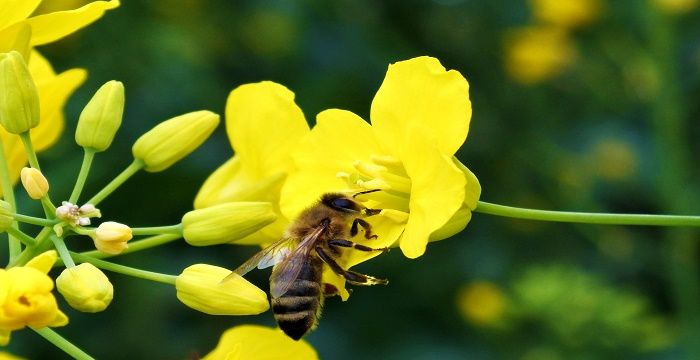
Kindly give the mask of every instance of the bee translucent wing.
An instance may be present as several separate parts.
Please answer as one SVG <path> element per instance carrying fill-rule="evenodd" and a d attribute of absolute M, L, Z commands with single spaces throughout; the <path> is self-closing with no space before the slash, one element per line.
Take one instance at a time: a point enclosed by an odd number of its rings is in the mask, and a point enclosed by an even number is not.
<path fill-rule="evenodd" d="M 259 252 L 245 262 L 233 271 L 232 273 L 222 280 L 222 282 L 229 280 L 235 277 L 236 274 L 242 276 L 257 267 L 257 268 L 262 269 L 276 264 L 284 259 L 291 251 L 295 242 L 293 238 L 282 238 Z"/>
<path fill-rule="evenodd" d="M 270 292 L 273 298 L 278 298 L 285 294 L 299 275 L 308 258 L 309 254 L 316 242 L 319 236 L 326 228 L 319 227 L 303 239 L 299 244 L 296 249 L 274 268 L 270 280 L 271 287 Z"/>

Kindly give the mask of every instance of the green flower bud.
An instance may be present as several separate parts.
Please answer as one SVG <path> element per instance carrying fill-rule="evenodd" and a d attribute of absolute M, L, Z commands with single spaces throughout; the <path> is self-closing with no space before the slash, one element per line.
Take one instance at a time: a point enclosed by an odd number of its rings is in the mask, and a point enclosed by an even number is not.
<path fill-rule="evenodd" d="M 21 182 L 23 186 L 31 198 L 37 200 L 42 198 L 46 196 L 49 190 L 49 185 L 47 180 L 39 170 L 35 168 L 24 167 L 21 171 L 20 176 Z"/>
<path fill-rule="evenodd" d="M 36 87 L 30 74 L 26 63 L 20 53 L 16 51 L 11 51 L 0 58 L 0 124 L 9 132 L 15 134 L 23 133 L 38 125 L 40 120 L 39 99 Z"/>
<path fill-rule="evenodd" d="M 124 106 L 124 87 L 122 83 L 118 81 L 113 80 L 106 83 L 100 87 L 92 98 L 81 112 L 75 136 L 76 143 L 82 147 L 94 149 L 99 152 L 106 150 L 111 144 L 116 133 L 121 124 Z"/>
<path fill-rule="evenodd" d="M 3 232 L 11 226 L 14 220 L 14 218 L 11 206 L 9 203 L 3 200 L 0 200 L 0 232 Z"/>
<path fill-rule="evenodd" d="M 89 263 L 83 263 L 74 267 L 64 269 L 62 273 L 56 278 L 56 286 L 58 290 L 71 307 L 79 311 L 93 313 L 105 310 L 113 299 L 113 286 L 105 274 L 93 265 Z"/>
<path fill-rule="evenodd" d="M 185 269 L 176 279 L 177 298 L 183 303 L 189 307 L 202 312 L 213 315 L 248 315 L 259 314 L 269 309 L 269 305 L 266 293 L 240 276 L 235 276 L 229 279 L 223 280 L 232 272 L 227 269 L 205 264 L 195 264 Z"/>
<path fill-rule="evenodd" d="M 212 112 L 203 110 L 189 113 L 172 118 L 161 123 L 140 137 L 132 147 L 132 151 L 134 158 L 142 160 L 145 164 L 145 171 L 156 172 L 164 170 L 190 153 L 204 142 L 214 130 L 219 122 L 219 115 Z"/>
<path fill-rule="evenodd" d="M 277 216 L 273 210 L 272 204 L 268 202 L 230 202 L 210 207 L 191 211 L 182 216 L 183 238 L 190 244 L 196 246 L 204 246 L 234 242 L 259 230 L 276 220 Z"/>

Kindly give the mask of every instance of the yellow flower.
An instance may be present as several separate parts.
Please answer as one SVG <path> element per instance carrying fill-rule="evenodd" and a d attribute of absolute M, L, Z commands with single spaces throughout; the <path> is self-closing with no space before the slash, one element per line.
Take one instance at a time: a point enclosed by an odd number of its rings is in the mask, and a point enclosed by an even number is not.
<path fill-rule="evenodd" d="M 118 254 L 128 248 L 127 242 L 132 239 L 132 233 L 131 228 L 126 225 L 116 222 L 108 221 L 100 224 L 92 237 L 96 248 L 100 251 L 109 254 Z"/>
<path fill-rule="evenodd" d="M 602 10 L 602 5 L 600 0 L 530 0 L 534 17 L 538 20 L 545 23 L 565 28 L 574 28 L 591 22 L 595 20 L 599 17 Z"/>
<path fill-rule="evenodd" d="M 449 224 L 454 233 L 465 226 L 480 194 L 480 187 L 475 176 L 452 156 L 466 139 L 471 115 L 467 80 L 457 71 L 446 71 L 436 58 L 420 57 L 390 65 L 386 76 L 372 103 L 370 125 L 353 113 L 336 109 L 326 110 L 318 115 L 316 126 L 292 155 L 298 170 L 290 174 L 282 190 L 281 208 L 286 217 L 293 218 L 323 193 L 334 191 L 357 191 L 379 189 L 383 191 L 361 196 L 370 208 L 384 209 L 381 216 L 370 219 L 379 238 L 371 243 L 375 247 L 390 245 L 400 237 L 400 246 L 406 257 L 415 258 L 423 254 L 429 240 L 439 240 L 430 236 L 447 224 L 459 210 L 465 210 L 457 224 Z"/>
<path fill-rule="evenodd" d="M 31 136 L 36 151 L 42 151 L 56 142 L 64 127 L 64 117 L 62 110 L 68 98 L 87 77 L 84 69 L 70 69 L 57 75 L 49 62 L 32 47 L 49 43 L 69 35 L 99 19 L 107 10 L 115 8 L 120 5 L 118 0 L 93 2 L 75 10 L 56 12 L 30 17 L 41 1 L 32 0 L 30 1 L 0 1 L 0 53 L 16 50 L 28 59 L 28 66 L 39 95 L 40 109 L 40 118 L 39 125 L 31 130 Z M 11 136 L 4 129 L 0 129 L 0 133 L 13 182 L 18 179 L 20 170 L 28 161 L 22 144 L 17 136 Z"/>
<path fill-rule="evenodd" d="M 670 14 L 682 14 L 687 13 L 695 9 L 699 5 L 700 1 L 696 0 L 651 0 L 654 6 Z"/>
<path fill-rule="evenodd" d="M 505 68 L 509 75 L 515 80 L 526 85 L 530 85 L 542 82 L 552 78 L 563 72 L 576 59 L 576 49 L 567 34 L 558 28 L 533 26 L 514 30 L 506 37 L 505 46 Z"/>
<path fill-rule="evenodd" d="M 64 269 L 60 275 L 56 278 L 56 285 L 58 290 L 71 307 L 79 311 L 93 313 L 105 310 L 111 302 L 113 298 L 113 286 L 105 274 L 93 265 L 89 263 L 83 263 L 73 267 Z"/>
<path fill-rule="evenodd" d="M 278 206 L 281 186 L 287 174 L 292 168 L 290 153 L 295 149 L 302 138 L 309 133 L 309 127 L 300 108 L 294 103 L 294 94 L 283 86 L 269 81 L 243 85 L 232 91 L 227 99 L 226 110 L 226 128 L 228 137 L 234 150 L 235 155 L 212 174 L 206 181 L 200 190 L 195 200 L 195 208 L 202 208 L 227 202 L 242 201 L 263 201 L 270 202 L 274 208 L 275 212 L 279 214 Z M 259 232 L 237 242 L 241 244 L 265 244 L 279 239 L 288 224 L 288 220 L 279 215 L 277 221 L 265 227 Z"/>
<path fill-rule="evenodd" d="M 7 269 L 0 269 L 0 346 L 9 343 L 11 331 L 19 330 L 27 326 L 38 328 L 49 326 L 53 327 L 66 325 L 68 321 L 67 317 L 59 310 L 54 296 L 52 292 L 54 285 L 52 279 L 46 275 L 57 259 L 56 251 L 48 251 L 32 259 L 26 266 Z"/>
<path fill-rule="evenodd" d="M 365 206 L 384 210 L 380 215 L 368 218 L 378 239 L 366 241 L 358 237 L 354 240 L 376 248 L 398 244 L 406 257 L 415 258 L 423 254 L 429 241 L 444 239 L 462 230 L 470 219 L 481 191 L 477 178 L 453 156 L 467 136 L 471 115 L 468 81 L 457 70 L 446 71 L 437 59 L 429 57 L 419 57 L 390 65 L 385 78 L 372 103 L 371 112 L 371 125 L 353 113 L 336 109 L 327 110 L 317 115 L 317 124 L 292 155 L 297 170 L 290 174 L 282 189 L 280 206 L 283 214 L 289 218 L 293 218 L 326 192 L 353 192 L 378 189 L 382 191 L 360 196 L 358 200 L 367 200 Z M 345 253 L 338 263 L 348 268 L 379 254 L 354 251 Z M 336 285 L 343 300 L 349 296 L 344 287 L 344 279 L 326 270 L 323 281 Z"/>
<path fill-rule="evenodd" d="M 20 175 L 22 184 L 29 196 L 33 199 L 40 199 L 47 195 L 49 189 L 49 185 L 47 180 L 39 170 L 35 168 L 30 168 L 26 167 L 21 170 Z"/>
<path fill-rule="evenodd" d="M 240 276 L 235 277 L 221 281 L 232 273 L 229 269 L 205 264 L 195 264 L 185 269 L 176 279 L 177 298 L 184 304 L 193 309 L 212 315 L 248 315 L 259 314 L 268 310 L 269 305 L 266 293 Z"/>
<path fill-rule="evenodd" d="M 502 320 L 505 314 L 506 304 L 506 298 L 503 292 L 494 283 L 483 281 L 477 281 L 464 286 L 460 291 L 458 295 L 458 306 L 463 316 L 468 320 L 476 325 L 483 326 L 496 325 Z"/>
<path fill-rule="evenodd" d="M 0 351 L 0 360 L 23 360 L 25 359 L 6 352 Z"/>
<path fill-rule="evenodd" d="M 284 334 L 281 330 L 255 325 L 241 325 L 225 331 L 215 349 L 205 356 L 202 360 L 242 360 L 247 359 L 270 360 L 282 359 L 291 360 L 310 360 L 319 359 L 316 352 L 305 340 L 295 341 Z"/>
<path fill-rule="evenodd" d="M 211 134 L 219 124 L 219 115 L 209 111 L 201 110 L 174 117 L 157 125 L 139 138 L 132 147 L 133 158 L 142 160 L 145 164 L 144 170 L 151 172 L 158 172 L 166 169 L 189 154 L 202 144 Z"/>
<path fill-rule="evenodd" d="M 267 202 L 230 202 L 188 212 L 182 217 L 183 237 L 189 244 L 197 246 L 204 246 L 227 243 L 237 243 L 241 239 L 257 231 L 276 220 L 277 216 L 273 211 L 272 205 Z"/>

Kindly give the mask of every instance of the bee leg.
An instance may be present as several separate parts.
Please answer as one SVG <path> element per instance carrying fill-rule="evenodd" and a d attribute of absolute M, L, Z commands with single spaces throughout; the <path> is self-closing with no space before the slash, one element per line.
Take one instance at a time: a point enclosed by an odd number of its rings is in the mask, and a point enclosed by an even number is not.
<path fill-rule="evenodd" d="M 383 285 L 388 285 L 388 280 L 384 279 L 380 279 L 367 275 L 344 269 L 330 256 L 319 246 L 315 248 L 319 257 L 337 274 L 344 277 L 349 284 L 367 286 L 380 284 Z"/>
<path fill-rule="evenodd" d="M 374 248 L 359 244 L 349 240 L 341 239 L 332 239 L 328 241 L 329 245 L 356 249 L 362 251 L 370 252 L 371 251 L 378 251 L 387 252 L 390 250 L 386 247 L 382 248 Z"/>
<path fill-rule="evenodd" d="M 355 218 L 351 226 L 350 233 L 351 236 L 356 236 L 358 232 L 358 225 L 362 227 L 365 231 L 365 233 L 364 237 L 367 239 L 375 239 L 379 237 L 375 234 L 372 234 L 371 227 L 371 226 L 368 222 L 364 220 L 359 218 Z"/>

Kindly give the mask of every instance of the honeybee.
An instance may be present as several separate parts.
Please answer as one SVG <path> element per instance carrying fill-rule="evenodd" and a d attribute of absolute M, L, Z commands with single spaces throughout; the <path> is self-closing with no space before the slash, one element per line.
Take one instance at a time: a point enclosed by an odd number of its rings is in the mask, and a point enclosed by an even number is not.
<path fill-rule="evenodd" d="M 324 296 L 336 294 L 337 290 L 334 286 L 321 283 L 323 266 L 327 264 L 334 273 L 344 277 L 349 284 L 364 285 L 388 284 L 388 280 L 380 279 L 345 269 L 335 261 L 344 247 L 367 252 L 377 251 L 386 252 L 388 248 L 373 248 L 356 243 L 348 239 L 357 235 L 360 227 L 364 228 L 364 237 L 370 240 L 378 237 L 372 233 L 371 226 L 364 218 L 378 214 L 381 210 L 367 208 L 353 199 L 357 196 L 378 190 L 370 190 L 349 196 L 341 193 L 325 193 L 316 204 L 302 212 L 298 217 L 287 229 L 282 238 L 259 252 L 233 271 L 229 277 L 245 274 L 256 267 L 262 269 L 274 265 L 270 279 L 270 289 L 272 310 L 279 327 L 292 339 L 297 340 L 316 327 L 322 308 Z"/>

